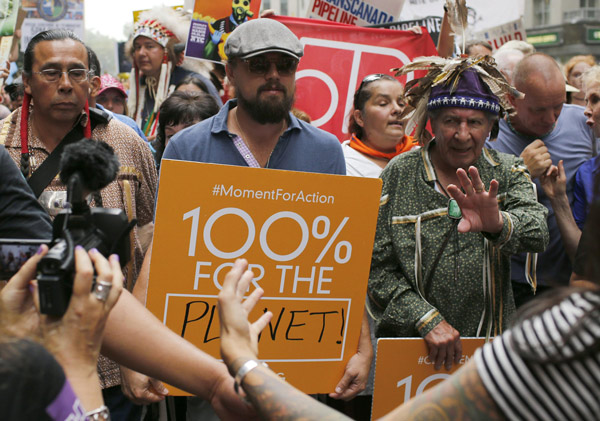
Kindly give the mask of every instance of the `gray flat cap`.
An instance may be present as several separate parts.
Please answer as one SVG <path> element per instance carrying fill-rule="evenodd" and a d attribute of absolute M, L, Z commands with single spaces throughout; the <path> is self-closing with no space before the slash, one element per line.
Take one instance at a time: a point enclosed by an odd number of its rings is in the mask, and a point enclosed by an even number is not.
<path fill-rule="evenodd" d="M 294 57 L 299 59 L 303 54 L 303 47 L 294 33 L 281 23 L 273 19 L 267 18 L 259 18 L 243 23 L 233 31 L 227 39 L 225 45 L 225 53 L 228 58 L 247 58 L 269 52 L 280 52 Z"/>

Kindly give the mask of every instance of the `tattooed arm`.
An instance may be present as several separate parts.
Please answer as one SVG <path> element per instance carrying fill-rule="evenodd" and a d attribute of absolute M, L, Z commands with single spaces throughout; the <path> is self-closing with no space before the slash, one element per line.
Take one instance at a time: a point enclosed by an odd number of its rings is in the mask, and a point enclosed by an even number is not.
<path fill-rule="evenodd" d="M 473 359 L 468 364 L 443 382 L 390 413 L 383 419 L 388 420 L 422 420 L 426 421 L 449 420 L 480 420 L 493 421 L 503 419 L 499 410 L 487 392 L 477 372 Z M 248 264 L 245 260 L 238 260 L 227 275 L 218 299 L 218 306 L 221 325 L 221 355 L 233 377 L 247 361 L 258 359 L 258 335 L 269 322 L 272 316 L 270 312 L 265 313 L 254 323 L 248 322 L 248 315 L 263 293 L 262 289 L 256 289 L 244 301 L 244 296 L 254 275 L 247 270 Z M 350 419 L 303 393 L 279 377 L 265 366 L 259 365 L 243 377 L 241 386 L 261 418 L 267 420 L 345 420 Z"/>
<path fill-rule="evenodd" d="M 242 365 L 249 360 L 258 358 L 258 335 L 269 322 L 272 316 L 271 312 L 264 313 L 255 323 L 248 322 L 248 315 L 263 293 L 262 289 L 255 289 L 244 301 L 244 295 L 248 290 L 253 274 L 247 270 L 248 264 L 246 260 L 238 259 L 226 277 L 218 301 L 218 306 L 221 328 L 221 354 L 232 376 L 236 374 Z M 248 398 L 264 420 L 340 420 L 348 418 L 305 394 L 280 378 L 266 367 L 260 365 L 248 373 L 242 380 L 242 386 Z"/>
<path fill-rule="evenodd" d="M 248 398 L 263 420 L 301 420 L 305 421 L 312 420 L 318 421 L 341 420 L 350 420 L 350 418 L 310 397 L 283 380 L 267 367 L 259 366 L 246 375 L 241 383 Z M 232 372 L 236 372 L 248 359 L 243 357 L 235 361 L 231 366 Z"/>
<path fill-rule="evenodd" d="M 460 420 L 464 421 L 477 420 L 495 421 L 505 419 L 501 412 L 485 388 L 477 371 L 475 361 L 471 360 L 449 378 L 386 415 L 382 420 L 433 421 Z"/>

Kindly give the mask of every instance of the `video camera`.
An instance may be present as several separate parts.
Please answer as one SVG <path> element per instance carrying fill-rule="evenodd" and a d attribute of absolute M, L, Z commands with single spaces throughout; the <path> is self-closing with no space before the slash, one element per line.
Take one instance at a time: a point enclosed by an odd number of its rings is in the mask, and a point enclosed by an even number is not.
<path fill-rule="evenodd" d="M 74 252 L 77 245 L 83 246 L 86 251 L 95 248 L 106 257 L 112 254 L 118 254 L 123 268 L 130 259 L 130 249 L 129 234 L 135 225 L 136 220 L 129 221 L 124 211 L 120 209 L 108 209 L 100 207 L 90 208 L 86 198 L 91 193 L 103 188 L 115 179 L 120 165 L 111 147 L 105 142 L 83 139 L 65 147 L 61 160 L 60 180 L 67 186 L 67 207 L 58 214 L 53 223 L 53 238 L 50 250 L 39 262 L 37 268 L 38 289 L 41 313 L 54 316 L 62 316 L 68 307 L 72 292 L 75 273 L 75 263 Z"/>

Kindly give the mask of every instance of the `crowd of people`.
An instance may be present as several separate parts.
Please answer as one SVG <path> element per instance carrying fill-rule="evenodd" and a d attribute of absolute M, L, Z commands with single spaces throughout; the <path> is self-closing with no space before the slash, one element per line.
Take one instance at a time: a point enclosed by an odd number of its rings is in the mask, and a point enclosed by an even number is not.
<path fill-rule="evenodd" d="M 117 177 L 101 190 L 88 192 L 88 206 L 121 209 L 131 225 L 129 262 L 78 246 L 75 250 L 73 293 L 63 317 L 39 314 L 36 265 L 49 251 L 45 244 L 31 257 L 0 255 L 1 267 L 17 273 L 0 289 L 0 412 L 8 420 L 271 419 L 370 419 L 377 337 L 422 337 L 436 369 L 451 369 L 463 357 L 461 337 L 497 338 L 477 351 L 472 360 L 448 379 L 388 414 L 385 419 L 598 419 L 600 412 L 600 241 L 600 165 L 597 139 L 600 135 L 600 68 L 591 56 L 575 56 L 563 67 L 525 42 L 511 41 L 495 51 L 484 41 L 469 42 L 464 55 L 453 57 L 446 15 L 438 45 L 439 59 L 427 58 L 426 75 L 404 86 L 398 77 L 425 65 L 417 59 L 394 74 L 385 69 L 365 77 L 357 87 L 348 121 L 349 139 L 340 139 L 310 124 L 310 116 L 294 108 L 296 70 L 305 50 L 297 37 L 283 24 L 266 16 L 241 23 L 224 42 L 225 63 L 212 65 L 186 59 L 181 48 L 189 29 L 189 15 L 171 8 L 157 8 L 142 14 L 132 33 L 129 47 L 133 66 L 128 89 L 116 78 L 104 72 L 94 51 L 69 30 L 43 31 L 32 38 L 25 50 L 21 75 L 3 89 L 3 104 L 11 110 L 0 123 L 0 238 L 52 239 L 52 220 L 70 204 L 65 183 L 58 176 L 63 149 L 85 137 L 109 145 L 120 161 Z M 273 315 L 268 311 L 253 323 L 247 317 L 264 292 L 257 287 L 244 299 L 252 277 L 245 259 L 238 260 L 228 274 L 219 297 L 222 363 L 171 331 L 144 308 L 148 284 L 160 163 L 162 158 L 270 169 L 380 178 L 384 181 L 358 345 L 335 389 L 328 396 L 308 397 L 276 375 L 259 358 L 258 337 Z M 162 381 L 191 393 L 195 397 L 171 399 Z"/>

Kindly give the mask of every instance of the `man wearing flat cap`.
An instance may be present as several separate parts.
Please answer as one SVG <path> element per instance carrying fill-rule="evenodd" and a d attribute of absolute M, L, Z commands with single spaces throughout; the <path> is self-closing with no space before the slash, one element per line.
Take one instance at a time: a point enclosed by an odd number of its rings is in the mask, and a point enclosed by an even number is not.
<path fill-rule="evenodd" d="M 376 317 L 376 337 L 423 337 L 428 347 L 431 362 L 438 370 L 443 364 L 448 369 L 462 358 L 461 336 L 490 337 L 501 333 L 515 311 L 510 278 L 510 256 L 520 252 L 542 252 L 549 242 L 545 207 L 537 202 L 533 185 L 521 158 L 483 148 L 501 108 L 510 109 L 510 105 L 496 94 L 509 91 L 510 87 L 491 63 L 454 59 L 431 64 L 429 73 L 416 84 L 407 86 L 407 101 L 417 109 L 427 109 L 434 136 L 423 148 L 400 155 L 390 162 L 382 172 L 383 186 L 368 288 L 369 304 Z M 420 114 L 419 129 L 425 126 L 427 114 Z M 410 66 L 420 66 L 424 63 L 412 63 L 400 72 L 411 71 Z"/>
<path fill-rule="evenodd" d="M 336 137 L 297 118 L 290 111 L 294 102 L 296 69 L 303 54 L 303 46 L 295 35 L 283 24 L 273 19 L 263 18 L 243 23 L 230 34 L 225 45 L 225 52 L 227 56 L 226 73 L 236 91 L 237 98 L 228 101 L 216 115 L 180 132 L 171 139 L 162 158 L 190 161 L 307 172 L 345 175 L 345 163 L 341 146 Z M 372 355 L 368 325 L 367 330 L 361 332 L 361 344 L 366 344 L 367 349 L 361 348 L 357 354 L 351 358 L 343 378 L 338 385 L 339 390 L 333 396 L 347 400 L 365 388 Z"/>
<path fill-rule="evenodd" d="M 290 113 L 294 101 L 295 87 L 295 75 L 299 60 L 303 53 L 303 46 L 295 35 L 284 25 L 272 19 L 257 19 L 242 24 L 231 33 L 224 46 L 227 55 L 226 74 L 236 91 L 237 98 L 226 103 L 218 114 L 173 137 L 165 151 L 164 158 L 213 163 L 334 174 L 345 174 L 345 163 L 339 141 L 332 135 L 299 120 Z"/>

